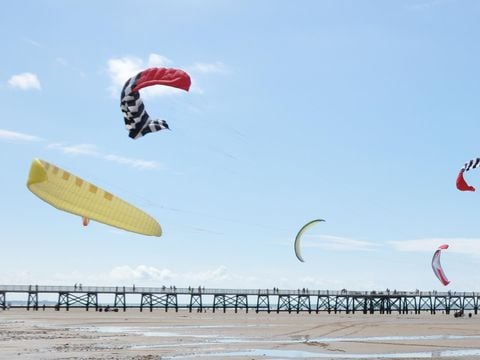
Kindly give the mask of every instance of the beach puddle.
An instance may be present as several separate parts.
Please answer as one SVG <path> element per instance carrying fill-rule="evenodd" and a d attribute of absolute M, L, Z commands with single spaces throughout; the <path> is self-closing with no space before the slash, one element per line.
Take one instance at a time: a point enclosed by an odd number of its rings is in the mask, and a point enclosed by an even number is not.
<path fill-rule="evenodd" d="M 476 339 L 480 339 L 480 335 L 424 335 L 422 336 L 418 335 L 416 336 L 383 336 L 361 337 L 345 337 L 327 338 L 329 337 L 321 338 L 310 338 L 312 337 L 305 338 L 304 336 L 303 340 L 307 342 L 311 341 L 314 342 L 366 342 L 399 341 L 411 341 L 434 340 L 461 340 Z"/>
<path fill-rule="evenodd" d="M 399 336 L 327 337 L 311 337 L 307 336 L 289 337 L 279 337 L 273 336 L 269 338 L 264 336 L 258 337 L 246 336 L 220 336 L 216 334 L 195 333 L 197 326 L 172 326 L 150 327 L 94 326 L 76 329 L 101 333 L 132 335 L 143 337 L 158 337 L 157 342 L 153 339 L 147 344 L 142 344 L 143 341 L 135 341 L 126 347 L 132 350 L 172 349 L 181 349 L 187 347 L 195 347 L 201 350 L 191 354 L 175 355 L 164 359 L 190 359 L 206 357 L 226 358 L 241 357 L 264 357 L 270 359 L 318 359 L 322 358 L 337 359 L 400 359 L 423 358 L 455 358 L 476 357 L 480 356 L 480 349 L 462 349 L 460 344 L 457 349 L 437 351 L 386 353 L 373 353 L 359 354 L 335 353 L 318 349 L 320 352 L 305 350 L 265 349 L 261 347 L 271 347 L 275 344 L 291 345 L 306 344 L 327 344 L 345 342 L 379 343 L 412 342 L 432 341 L 436 342 L 449 341 L 473 340 L 480 339 L 480 335 L 421 335 Z M 224 351 L 225 345 L 234 345 L 241 344 L 242 346 L 230 351 Z M 227 326 L 206 326 L 202 328 L 224 328 Z M 247 344 L 248 350 L 241 350 Z M 223 348 L 214 349 L 219 346 Z"/>
<path fill-rule="evenodd" d="M 165 331 L 160 331 L 156 328 L 125 327 L 98 327 L 74 328 L 75 330 L 91 332 L 95 332 L 107 334 L 116 334 L 135 335 L 149 337 L 181 337 L 186 336 L 190 337 L 195 337 L 196 335 L 187 335 L 175 332 Z M 208 335 L 202 336 L 200 337 L 208 337 Z M 210 335 L 213 337 L 215 335 Z"/>
<path fill-rule="evenodd" d="M 443 358 L 480 356 L 480 349 L 436 351 L 396 353 L 355 354 L 341 354 L 323 353 L 295 350 L 252 349 L 247 351 L 239 351 L 197 354 L 167 357 L 163 359 L 173 359 L 178 360 L 205 357 L 217 357 L 222 358 L 246 356 L 259 356 L 263 358 L 280 359 L 310 359 L 314 358 L 318 359 L 322 358 L 335 359 L 399 359 L 426 358 Z"/>
<path fill-rule="evenodd" d="M 167 348 L 183 348 L 187 346 L 205 347 L 217 344 L 232 344 L 253 343 L 249 340 L 245 340 L 229 338 L 216 338 L 216 339 L 204 342 L 187 342 L 183 341 L 182 343 L 174 342 L 175 343 L 152 344 L 133 345 L 129 347 L 129 349 L 136 350 L 143 350 Z M 261 343 L 258 341 L 253 341 L 255 343 Z"/>
<path fill-rule="evenodd" d="M 187 332 L 159 331 L 160 330 L 171 330 L 172 327 L 113 327 L 97 327 L 77 328 L 77 330 L 86 331 L 90 331 L 102 333 L 114 333 L 143 336 L 148 337 L 184 337 L 208 339 L 214 339 L 216 343 L 262 342 L 295 344 L 296 343 L 321 342 L 327 343 L 338 342 L 380 342 L 384 341 L 393 342 L 397 341 L 452 340 L 461 340 L 480 339 L 480 335 L 425 335 L 403 336 L 381 336 L 359 337 L 315 337 L 303 336 L 296 338 L 277 339 L 273 338 L 267 339 L 264 337 L 236 337 L 220 336 L 216 334 L 199 334 Z M 185 329 L 190 327 L 183 327 Z"/>

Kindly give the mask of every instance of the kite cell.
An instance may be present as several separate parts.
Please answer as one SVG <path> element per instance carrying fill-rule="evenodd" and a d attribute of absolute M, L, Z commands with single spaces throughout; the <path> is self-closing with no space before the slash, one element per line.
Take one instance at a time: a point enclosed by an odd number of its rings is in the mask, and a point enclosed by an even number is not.
<path fill-rule="evenodd" d="M 450 282 L 445 275 L 440 262 L 440 257 L 442 250 L 448 249 L 449 245 L 445 244 L 439 246 L 437 250 L 435 252 L 432 259 L 432 267 L 433 271 L 438 279 L 441 281 L 444 286 L 448 285 Z"/>
<path fill-rule="evenodd" d="M 299 231 L 296 236 L 294 245 L 295 253 L 295 254 L 299 261 L 304 262 L 304 261 L 301 255 L 301 246 L 300 248 L 301 243 L 301 239 L 304 233 L 310 228 L 318 223 L 326 221 L 322 219 L 317 219 L 309 222 L 302 227 Z"/>
<path fill-rule="evenodd" d="M 144 104 L 140 96 L 140 89 L 155 85 L 162 85 L 184 90 L 189 91 L 191 80 L 189 75 L 182 70 L 169 68 L 155 68 L 157 67 L 144 70 L 126 81 L 121 93 L 121 109 L 124 115 L 124 119 L 126 128 L 129 132 L 129 137 L 133 139 L 137 139 L 149 133 L 158 131 L 170 128 L 165 120 L 153 120 L 146 111 Z"/>
<path fill-rule="evenodd" d="M 35 195 L 56 208 L 82 217 L 82 224 L 86 227 L 91 219 L 98 222 L 136 233 L 153 236 L 161 236 L 162 232 L 161 227 L 155 219 L 141 210 L 106 191 L 58 167 L 43 160 L 34 159 L 31 165 L 27 186 Z"/>
<path fill-rule="evenodd" d="M 463 191 L 475 191 L 474 187 L 469 185 L 464 178 L 464 173 L 469 170 L 477 168 L 480 164 L 480 158 L 476 158 L 471 160 L 464 165 L 464 166 L 460 171 L 457 177 L 456 184 L 458 190 Z"/>

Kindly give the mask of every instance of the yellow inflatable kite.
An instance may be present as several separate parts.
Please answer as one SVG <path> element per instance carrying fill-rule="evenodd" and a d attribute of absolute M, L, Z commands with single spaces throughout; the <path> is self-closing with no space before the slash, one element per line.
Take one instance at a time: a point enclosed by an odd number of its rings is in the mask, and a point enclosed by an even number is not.
<path fill-rule="evenodd" d="M 125 230 L 141 234 L 153 236 L 161 236 L 162 232 L 161 227 L 155 219 L 141 210 L 106 191 L 54 165 L 39 159 L 34 159 L 31 165 L 27 186 L 34 194 L 51 205 L 59 209 L 82 217 L 84 226 L 88 225 L 90 219 Z"/>

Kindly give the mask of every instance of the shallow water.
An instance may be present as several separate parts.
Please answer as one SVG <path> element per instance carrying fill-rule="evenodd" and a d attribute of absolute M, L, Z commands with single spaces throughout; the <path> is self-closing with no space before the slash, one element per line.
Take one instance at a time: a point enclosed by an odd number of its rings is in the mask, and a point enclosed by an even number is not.
<path fill-rule="evenodd" d="M 220 358 L 246 356 L 256 356 L 267 357 L 271 359 L 311 359 L 315 358 L 342 359 L 399 359 L 426 358 L 443 358 L 480 356 L 480 347 L 479 349 L 457 350 L 416 352 L 396 353 L 355 354 L 343 354 L 321 353 L 295 350 L 254 349 L 246 351 L 241 351 L 223 352 L 204 354 L 197 354 L 185 356 L 180 356 L 164 357 L 164 359 L 173 359 L 177 360 L 204 357 L 218 357 Z"/>
<path fill-rule="evenodd" d="M 300 337 L 297 339 L 278 339 L 280 340 L 250 337 L 235 337 L 221 336 L 214 334 L 204 334 L 184 333 L 168 331 L 157 331 L 165 329 L 174 329 L 179 327 L 168 326 L 152 327 L 139 327 L 91 326 L 93 327 L 76 328 L 85 331 L 93 331 L 103 333 L 121 333 L 152 337 L 187 337 L 211 339 L 216 339 L 218 343 L 233 342 L 271 342 L 294 343 L 319 342 L 350 342 L 405 341 L 428 340 L 451 340 L 474 339 L 480 339 L 480 335 L 425 335 L 403 336 L 376 336 L 354 337 Z M 218 328 L 234 327 L 227 325 L 218 325 L 216 326 L 182 326 L 183 329 Z"/>
<path fill-rule="evenodd" d="M 236 357 L 264 357 L 270 359 L 367 359 L 400 359 L 423 358 L 453 358 L 480 357 L 480 348 L 470 349 L 462 349 L 460 345 L 458 349 L 437 351 L 386 353 L 366 353 L 361 354 L 349 353 L 333 353 L 324 349 L 320 352 L 299 350 L 262 349 L 263 345 L 269 347 L 273 344 L 297 344 L 355 342 L 386 342 L 419 341 L 466 340 L 479 339 L 480 345 L 480 335 L 423 335 L 401 336 L 313 337 L 306 336 L 278 338 L 274 336 L 270 338 L 263 337 L 241 336 L 220 336 L 216 334 L 203 334 L 195 333 L 195 329 L 210 328 L 219 328 L 238 327 L 227 325 L 208 325 L 204 326 L 164 326 L 150 327 L 94 326 L 78 328 L 78 330 L 105 333 L 113 333 L 163 338 L 158 343 L 142 344 L 131 344 L 128 348 L 134 350 L 143 350 L 167 348 L 181 349 L 187 346 L 203 349 L 192 354 L 177 355 L 163 358 L 180 360 L 207 357 L 229 358 Z M 250 350 L 240 350 L 224 351 L 224 349 L 215 349 L 214 345 L 227 345 L 230 344 L 249 344 Z M 178 337 L 184 339 L 179 343 Z"/>
<path fill-rule="evenodd" d="M 474 339 L 480 339 L 480 335 L 425 335 L 421 336 L 417 335 L 415 336 L 382 336 L 360 337 L 342 337 L 330 338 L 326 337 L 322 338 L 310 338 L 306 339 L 307 341 L 324 342 L 352 342 L 359 341 L 363 342 L 374 341 L 400 341 L 431 340 L 451 340 Z"/>

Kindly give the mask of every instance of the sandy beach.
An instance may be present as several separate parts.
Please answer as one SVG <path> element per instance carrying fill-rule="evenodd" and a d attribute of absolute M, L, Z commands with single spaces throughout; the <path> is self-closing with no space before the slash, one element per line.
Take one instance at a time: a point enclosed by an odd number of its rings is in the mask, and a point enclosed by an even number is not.
<path fill-rule="evenodd" d="M 456 318 L 451 314 L 390 315 L 281 313 L 266 313 L 244 312 L 190 313 L 184 310 L 177 312 L 155 310 L 151 313 L 130 309 L 125 312 L 99 312 L 76 309 L 68 311 L 11 309 L 6 311 L 0 311 L 0 359 L 138 359 L 305 359 L 377 359 L 415 358 L 446 359 L 450 358 L 480 359 L 480 314 Z"/>

